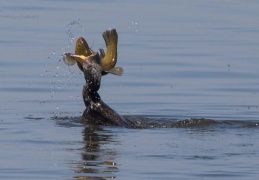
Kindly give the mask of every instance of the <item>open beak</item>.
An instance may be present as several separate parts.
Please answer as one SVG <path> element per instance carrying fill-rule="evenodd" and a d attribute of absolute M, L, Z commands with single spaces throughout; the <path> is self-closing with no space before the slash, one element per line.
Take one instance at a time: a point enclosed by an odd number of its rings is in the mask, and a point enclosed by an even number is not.
<path fill-rule="evenodd" d="M 87 61 L 87 57 L 83 55 L 81 55 L 71 54 L 71 56 L 70 54 L 71 58 L 75 59 L 75 61 L 76 61 L 79 68 L 83 73 L 83 62 L 86 61 Z"/>
<path fill-rule="evenodd" d="M 83 62 L 87 60 L 87 57 L 83 55 L 78 55 L 72 54 L 71 57 L 75 59 L 81 71 L 83 71 Z"/>

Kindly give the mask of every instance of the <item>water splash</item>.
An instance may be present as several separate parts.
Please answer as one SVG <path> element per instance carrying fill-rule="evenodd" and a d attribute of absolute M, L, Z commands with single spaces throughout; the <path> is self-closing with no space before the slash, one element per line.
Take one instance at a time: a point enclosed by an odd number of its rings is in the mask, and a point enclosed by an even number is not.
<path fill-rule="evenodd" d="M 138 32 L 139 31 L 138 24 L 137 22 L 132 21 L 128 28 L 134 30 L 132 31 Z"/>
<path fill-rule="evenodd" d="M 76 26 L 78 26 L 81 31 L 82 29 L 82 33 L 84 33 L 84 31 L 83 27 L 80 23 L 80 19 L 73 21 L 66 26 L 66 33 L 73 41 L 75 39 L 75 35 L 73 34 L 72 29 Z"/>
<path fill-rule="evenodd" d="M 155 116 L 145 115 L 128 115 L 123 117 L 126 118 L 136 124 L 143 129 L 164 128 L 192 128 L 202 129 L 200 128 L 207 130 L 216 129 L 221 130 L 219 129 L 234 128 L 259 128 L 259 124 L 258 121 L 250 121 L 244 120 L 246 121 L 234 120 L 217 120 L 201 118 L 191 118 L 182 120 L 174 117 Z M 76 124 L 74 123 L 92 125 L 87 123 L 86 123 L 84 119 L 80 116 L 76 117 L 72 117 L 56 115 L 55 116 L 51 118 L 54 120 L 61 121 L 67 120 L 66 121 L 71 123 L 71 125 L 72 125 Z M 69 125 L 69 123 L 66 124 Z"/>
<path fill-rule="evenodd" d="M 67 66 L 63 62 L 63 53 L 71 51 L 72 46 L 76 37 L 75 32 L 79 32 L 80 34 L 84 34 L 84 29 L 82 25 L 80 24 L 80 20 L 75 20 L 68 24 L 65 29 L 65 32 L 68 37 L 68 41 L 67 45 L 59 50 L 56 49 L 49 53 L 49 54 L 46 58 L 46 63 L 42 72 L 39 72 L 39 75 L 41 78 L 48 79 L 49 86 L 49 90 L 50 92 L 49 97 L 45 97 L 44 103 L 48 103 L 52 101 L 58 101 L 61 97 L 60 98 L 62 92 L 65 88 L 78 73 L 73 72 L 72 68 Z M 60 113 L 58 112 L 62 110 L 62 104 L 57 104 L 53 106 L 53 108 L 54 114 L 58 115 Z M 79 100 L 75 96 L 74 100 Z M 53 64 L 54 61 L 54 66 Z"/>

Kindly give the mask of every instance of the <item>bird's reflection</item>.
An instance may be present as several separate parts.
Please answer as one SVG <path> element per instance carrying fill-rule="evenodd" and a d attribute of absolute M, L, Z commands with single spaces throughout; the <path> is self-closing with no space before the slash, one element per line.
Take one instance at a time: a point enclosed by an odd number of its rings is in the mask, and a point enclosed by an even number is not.
<path fill-rule="evenodd" d="M 81 174 L 81 175 L 73 177 L 76 179 L 100 179 L 115 178 L 114 173 L 118 170 L 115 161 L 116 156 L 116 152 L 114 149 L 106 147 L 104 146 L 109 146 L 110 143 L 114 141 L 113 138 L 111 131 L 105 130 L 102 127 L 98 126 L 88 126 L 82 131 L 84 147 L 82 148 L 81 159 L 82 157 L 82 162 L 78 163 L 76 173 Z"/>

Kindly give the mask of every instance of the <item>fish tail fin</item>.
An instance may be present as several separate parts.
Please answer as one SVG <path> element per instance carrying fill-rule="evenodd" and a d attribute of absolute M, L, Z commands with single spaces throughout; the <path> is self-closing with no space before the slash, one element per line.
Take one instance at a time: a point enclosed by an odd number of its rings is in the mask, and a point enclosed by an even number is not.
<path fill-rule="evenodd" d="M 106 47 L 109 46 L 117 46 L 118 42 L 118 35 L 116 31 L 116 29 L 111 29 L 113 30 L 108 30 L 103 33 L 102 35 L 105 41 L 106 45 Z"/>
<path fill-rule="evenodd" d="M 118 76 L 122 76 L 123 72 L 123 68 L 121 67 L 115 67 L 113 68 L 109 69 L 111 70 L 105 71 L 105 72 L 113 74 Z"/>

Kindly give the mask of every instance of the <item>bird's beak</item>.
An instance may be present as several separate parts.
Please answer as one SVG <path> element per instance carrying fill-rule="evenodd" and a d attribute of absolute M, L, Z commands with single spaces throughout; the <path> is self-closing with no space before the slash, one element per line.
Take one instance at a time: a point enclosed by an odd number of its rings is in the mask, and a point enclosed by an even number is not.
<path fill-rule="evenodd" d="M 78 63 L 82 66 L 80 67 L 83 67 L 83 62 L 87 60 L 87 57 L 83 55 L 77 55 L 74 54 L 70 56 L 75 59 L 77 62 Z M 82 71 L 84 70 L 82 69 L 81 69 Z"/>
<path fill-rule="evenodd" d="M 87 57 L 83 55 L 81 55 L 71 54 L 71 57 L 73 57 L 77 59 L 77 58 L 81 59 L 85 59 Z"/>

